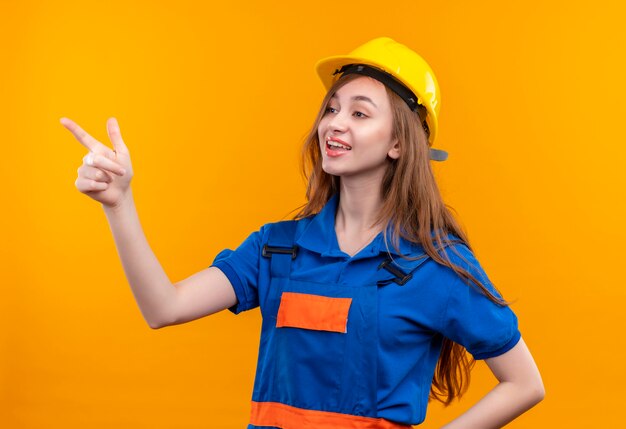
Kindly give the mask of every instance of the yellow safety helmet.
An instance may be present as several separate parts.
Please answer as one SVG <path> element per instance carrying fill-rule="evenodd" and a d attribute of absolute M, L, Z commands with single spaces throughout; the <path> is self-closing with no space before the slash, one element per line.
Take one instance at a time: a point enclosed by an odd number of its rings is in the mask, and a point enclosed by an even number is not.
<path fill-rule="evenodd" d="M 318 61 L 315 68 L 327 91 L 343 74 L 356 73 L 366 75 L 379 80 L 400 96 L 409 106 L 413 111 L 417 111 L 418 105 L 424 106 L 427 112 L 424 127 L 427 133 L 430 147 L 437 136 L 438 124 L 438 117 L 440 109 L 440 90 L 435 75 L 431 68 L 422 57 L 407 47 L 387 37 L 381 37 L 372 40 L 358 47 L 347 55 L 331 56 Z M 447 152 L 430 148 L 430 158 L 439 161 L 447 160 Z"/>

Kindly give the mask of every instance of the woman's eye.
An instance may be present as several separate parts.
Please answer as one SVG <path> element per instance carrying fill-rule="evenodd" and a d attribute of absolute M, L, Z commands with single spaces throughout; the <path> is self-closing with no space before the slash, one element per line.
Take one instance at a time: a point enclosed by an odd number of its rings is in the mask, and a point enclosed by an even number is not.
<path fill-rule="evenodd" d="M 359 118 L 364 118 L 368 116 L 359 111 L 355 111 L 353 114 Z M 338 110 L 332 107 L 328 107 L 325 109 L 325 113 L 336 113 L 337 111 Z"/>

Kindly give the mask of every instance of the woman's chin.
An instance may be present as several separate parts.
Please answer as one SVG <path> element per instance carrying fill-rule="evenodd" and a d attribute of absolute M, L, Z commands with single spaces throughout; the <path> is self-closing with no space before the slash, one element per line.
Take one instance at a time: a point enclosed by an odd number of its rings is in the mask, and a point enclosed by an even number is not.
<path fill-rule="evenodd" d="M 328 166 L 323 163 L 322 166 L 322 170 L 327 174 L 334 176 L 341 176 L 345 174 L 345 171 L 341 169 Z"/>

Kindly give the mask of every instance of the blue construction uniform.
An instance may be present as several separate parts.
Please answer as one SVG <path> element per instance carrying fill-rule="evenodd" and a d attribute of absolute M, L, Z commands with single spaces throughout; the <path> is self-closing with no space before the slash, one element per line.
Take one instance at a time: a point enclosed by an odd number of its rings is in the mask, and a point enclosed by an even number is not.
<path fill-rule="evenodd" d="M 252 400 L 253 410 L 249 428 L 322 428 L 343 427 L 368 428 L 398 428 L 423 422 L 434 372 L 444 336 L 462 345 L 478 360 L 500 355 L 514 347 L 520 338 L 516 316 L 510 308 L 497 305 L 447 267 L 440 265 L 427 256 L 422 248 L 405 240 L 400 241 L 400 252 L 412 257 L 426 255 L 415 262 L 402 259 L 392 246 L 386 246 L 381 233 L 353 258 L 340 250 L 334 228 L 338 199 L 335 194 L 318 214 L 300 220 L 268 224 L 252 234 L 234 251 L 226 249 L 217 256 L 212 264 L 228 276 L 239 302 L 230 309 L 234 314 L 260 306 L 263 319 L 258 361 Z M 445 249 L 452 262 L 465 268 L 499 296 L 492 287 L 486 274 L 468 247 L 458 243 Z M 455 247 L 466 261 L 449 250 Z M 300 418 L 297 427 L 288 423 Z"/>

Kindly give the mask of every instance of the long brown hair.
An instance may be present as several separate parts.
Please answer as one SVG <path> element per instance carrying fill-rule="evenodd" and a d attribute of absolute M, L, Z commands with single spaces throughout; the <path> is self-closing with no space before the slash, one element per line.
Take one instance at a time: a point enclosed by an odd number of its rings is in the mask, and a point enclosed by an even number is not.
<path fill-rule="evenodd" d="M 448 237 L 451 232 L 472 251 L 467 236 L 450 211 L 455 210 L 443 202 L 430 165 L 428 137 L 421 125 L 424 111 L 418 113 L 411 111 L 406 103 L 395 93 L 385 86 L 391 105 L 393 117 L 393 138 L 397 138 L 400 145 L 400 155 L 398 159 L 388 158 L 388 166 L 382 184 L 382 198 L 383 204 L 375 224 L 382 223 L 385 243 L 391 243 L 398 253 L 400 238 L 420 245 L 433 260 L 448 267 L 499 305 L 509 305 L 503 299 L 495 295 L 468 271 L 452 263 L 445 251 L 442 258 L 438 251 L 452 244 Z M 323 171 L 318 130 L 318 126 L 325 113 L 331 96 L 340 88 L 361 75 L 351 74 L 342 77 L 332 86 L 325 96 L 313 125 L 305 139 L 302 154 L 302 172 L 307 182 L 307 202 L 294 218 L 298 219 L 318 213 L 334 194 L 339 191 L 339 177 L 330 175 Z M 430 399 L 435 399 L 447 406 L 456 398 L 460 398 L 468 388 L 471 370 L 475 362 L 462 346 L 444 337 L 440 354 L 431 387 Z M 455 248 L 450 248 L 465 261 Z M 392 232 L 390 238 L 387 232 L 389 228 Z"/>

